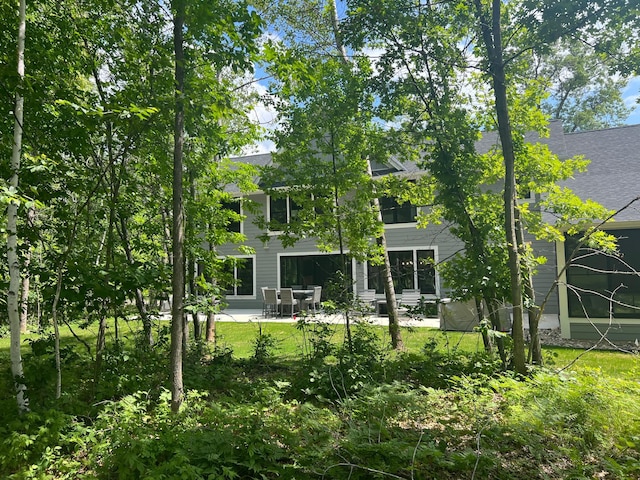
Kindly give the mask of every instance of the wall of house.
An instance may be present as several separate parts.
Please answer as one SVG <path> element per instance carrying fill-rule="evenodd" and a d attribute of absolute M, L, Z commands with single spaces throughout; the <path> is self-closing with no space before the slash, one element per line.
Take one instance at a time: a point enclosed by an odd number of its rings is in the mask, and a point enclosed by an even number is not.
<path fill-rule="evenodd" d="M 298 242 L 294 247 L 284 248 L 275 234 L 269 237 L 269 242 L 264 242 L 259 238 L 264 232 L 255 224 L 256 216 L 267 214 L 267 196 L 261 193 L 250 196 L 252 200 L 260 206 L 259 212 L 253 213 L 243 210 L 243 214 L 247 216 L 242 225 L 242 231 L 246 237 L 245 245 L 254 249 L 255 293 L 251 296 L 228 296 L 226 300 L 230 308 L 260 309 L 262 304 L 260 288 L 264 286 L 273 287 L 280 287 L 279 268 L 280 257 L 284 255 L 315 255 L 320 254 L 312 238 Z M 434 249 L 436 263 L 453 255 L 462 247 L 461 242 L 452 235 L 447 225 L 431 225 L 423 229 L 418 229 L 415 224 L 387 225 L 386 233 L 389 250 L 425 249 Z M 357 293 L 365 288 L 366 264 L 352 261 L 355 282 L 354 289 Z M 238 252 L 239 245 L 224 245 L 219 248 L 220 254 L 246 256 Z M 437 296 L 447 296 L 447 291 L 436 273 Z"/>
<path fill-rule="evenodd" d="M 280 287 L 279 268 L 280 257 L 284 255 L 314 255 L 319 254 L 313 239 L 309 239 L 298 242 L 294 247 L 284 248 L 276 235 L 269 236 L 269 242 L 263 242 L 259 237 L 264 233 L 255 223 L 256 215 L 266 215 L 267 196 L 263 194 L 255 194 L 250 197 L 260 208 L 257 214 L 242 210 L 247 217 L 242 225 L 242 231 L 247 238 L 244 245 L 253 248 L 255 284 L 254 295 L 248 296 L 226 297 L 230 309 L 260 309 L 262 305 L 260 287 Z M 390 250 L 431 249 L 435 251 L 436 264 L 453 256 L 462 249 L 462 242 L 452 235 L 447 224 L 433 225 L 418 229 L 415 224 L 387 225 L 386 230 L 387 243 Z M 533 245 L 537 254 L 547 257 L 547 263 L 539 267 L 534 283 L 538 303 L 542 300 L 554 283 L 557 271 L 555 265 L 556 257 L 555 246 L 547 242 L 533 240 Z M 355 292 L 366 289 L 366 264 L 353 261 L 352 265 L 355 283 L 354 288 Z M 557 291 L 552 291 L 544 313 L 558 318 L 558 300 Z M 436 272 L 437 291 L 436 296 L 444 299 L 450 293 Z M 224 255 L 243 255 L 238 252 L 239 245 L 226 245 L 219 248 L 219 252 Z"/>
<path fill-rule="evenodd" d="M 636 340 L 640 340 L 640 324 L 636 323 L 632 323 L 626 320 L 620 321 L 615 320 L 611 322 L 594 321 L 593 323 L 575 322 L 570 322 L 568 338 L 584 340 L 592 340 L 596 341 L 604 337 L 613 342 L 623 343 L 628 342 L 632 342 Z"/>

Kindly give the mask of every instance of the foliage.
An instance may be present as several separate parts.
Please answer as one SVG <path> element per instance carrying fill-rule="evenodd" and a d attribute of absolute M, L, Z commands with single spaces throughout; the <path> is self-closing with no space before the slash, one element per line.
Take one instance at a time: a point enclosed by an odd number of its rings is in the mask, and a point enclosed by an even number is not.
<path fill-rule="evenodd" d="M 373 121 L 373 99 L 364 82 L 372 67 L 365 58 L 353 65 L 344 63 L 338 59 L 289 57 L 286 51 L 278 54 L 274 68 L 277 82 L 272 87 L 283 128 L 274 135 L 279 151 L 273 155 L 273 164 L 262 171 L 261 177 L 267 193 L 275 199 L 289 199 L 296 204 L 295 216 L 284 223 L 266 219 L 260 225 L 281 233 L 277 236 L 287 247 L 308 236 L 315 238 L 319 248 L 324 251 L 334 251 L 341 248 L 355 258 L 363 260 L 381 254 L 374 240 L 381 235 L 382 226 L 371 206 L 371 200 L 376 194 L 376 186 L 367 172 L 367 157 L 384 165 L 392 151 L 380 148 L 387 138 L 385 134 Z"/>
<path fill-rule="evenodd" d="M 430 340 L 421 351 L 391 353 L 378 328 L 366 325 L 354 329 L 354 353 L 344 347 L 340 325 L 307 322 L 297 330 L 293 325 L 277 336 L 265 327 L 261 334 L 288 338 L 290 350 L 306 338 L 305 357 L 282 356 L 284 346 L 264 364 L 232 358 L 231 343 L 222 343 L 213 351 L 189 349 L 185 363 L 185 385 L 190 389 L 180 414 L 171 415 L 166 382 L 167 333 L 158 336 L 157 352 L 144 352 L 133 336 L 107 349 L 105 375 L 100 397 L 90 397 L 90 357 L 73 348 L 63 364 L 77 390 L 75 401 L 65 395 L 51 410 L 51 384 L 31 385 L 34 413 L 15 417 L 16 403 L 3 398 L 0 434 L 0 475 L 4 478 L 233 478 L 388 478 L 489 478 L 506 479 L 590 478 L 606 471 L 602 478 L 635 478 L 640 472 L 640 424 L 628 420 L 639 416 L 635 400 L 638 394 L 637 374 L 613 376 L 578 369 L 566 374 L 539 371 L 526 380 L 501 373 L 498 359 L 463 346 L 460 335 L 429 331 Z M 36 339 L 24 362 L 32 369 L 43 368 L 52 358 L 49 338 Z M 256 325 L 242 324 L 248 357 L 254 353 L 250 334 Z M 605 353 L 598 361 L 609 362 Z"/>
<path fill-rule="evenodd" d="M 622 88 L 627 84 L 628 78 L 611 76 L 608 58 L 601 55 L 581 41 L 569 37 L 557 41 L 534 65 L 536 77 L 545 79 L 549 82 L 551 95 L 543 104 L 543 110 L 553 118 L 562 120 L 564 129 L 569 132 L 601 129 L 621 125 L 632 110 L 625 106 L 621 93 Z"/>
<path fill-rule="evenodd" d="M 333 401 L 348 397 L 359 391 L 365 384 L 378 381 L 385 377 L 384 361 L 389 352 L 388 347 L 383 346 L 376 332 L 365 322 L 358 322 L 354 327 L 350 345 L 346 342 L 337 345 L 331 341 L 333 327 L 327 324 L 317 323 L 307 324 L 299 321 L 298 328 L 304 332 L 305 340 L 308 344 L 305 348 L 307 355 L 298 372 L 290 392 L 296 398 L 308 399 L 312 398 L 322 402 Z"/>
<path fill-rule="evenodd" d="M 252 360 L 259 364 L 263 364 L 273 356 L 277 347 L 278 341 L 272 334 L 259 332 L 259 333 L 254 340 L 254 351 L 252 356 Z"/>

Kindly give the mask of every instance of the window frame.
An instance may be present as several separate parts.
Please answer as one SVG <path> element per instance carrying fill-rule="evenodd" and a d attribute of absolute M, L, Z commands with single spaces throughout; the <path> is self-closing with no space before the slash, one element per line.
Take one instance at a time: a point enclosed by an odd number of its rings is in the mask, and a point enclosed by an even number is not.
<path fill-rule="evenodd" d="M 226 200 L 221 203 L 223 209 L 230 210 L 239 215 L 240 219 L 236 221 L 230 221 L 226 226 L 226 231 L 230 233 L 235 233 L 244 234 L 244 218 L 242 197 L 234 197 L 230 200 Z M 228 207 L 234 204 L 239 205 L 237 210 Z M 238 230 L 231 229 L 230 227 L 235 224 L 238 224 Z"/>
<path fill-rule="evenodd" d="M 267 209 L 267 213 L 266 217 L 269 225 L 274 220 L 272 217 L 272 202 L 285 200 L 286 223 L 279 222 L 284 226 L 289 224 L 297 216 L 294 212 L 302 210 L 302 207 L 293 200 L 290 196 L 275 198 L 271 195 L 267 195 L 267 199 L 266 203 Z M 269 229 L 269 233 L 274 234 L 279 234 L 284 230 L 273 230 Z M 312 202 L 315 200 L 315 196 L 312 192 L 309 197 Z M 314 205 L 313 209 L 316 213 L 316 208 Z M 295 208 L 291 206 L 295 204 Z"/>
<path fill-rule="evenodd" d="M 438 260 L 438 246 L 419 246 L 415 247 L 394 247 L 388 248 L 388 253 L 397 252 L 411 252 L 413 265 L 416 267 L 413 270 L 413 289 L 420 289 L 419 274 L 420 270 L 418 267 L 418 252 L 433 252 L 434 268 L 433 276 L 434 280 L 434 293 L 427 293 L 421 294 L 426 298 L 438 298 L 440 294 L 440 290 L 438 273 L 435 267 Z M 375 289 L 375 287 L 369 284 L 369 270 L 370 266 L 369 262 L 364 262 L 364 284 L 366 289 Z M 382 265 L 371 265 L 371 267 L 375 267 L 382 268 Z M 378 295 L 384 294 L 384 291 L 380 293 L 375 293 Z M 394 278 L 394 285 L 397 283 Z M 397 294 L 401 295 L 401 292 Z"/>
<path fill-rule="evenodd" d="M 628 263 L 633 268 L 640 272 L 640 256 L 634 248 L 640 238 L 640 228 L 636 227 L 629 228 L 611 228 L 604 231 L 617 237 L 620 251 L 623 256 L 623 261 L 617 261 L 612 257 L 596 253 L 589 261 L 583 263 L 584 267 L 573 264 L 568 266 L 565 273 L 566 287 L 566 310 L 569 318 L 582 319 L 609 319 L 609 300 L 598 295 L 585 292 L 580 292 L 582 303 L 568 285 L 574 285 L 579 288 L 597 291 L 604 295 L 609 295 L 613 291 L 618 289 L 620 284 L 624 284 L 627 288 L 617 291 L 612 308 L 614 319 L 640 319 L 640 305 L 635 308 L 625 306 L 620 304 L 634 305 L 640 297 L 640 286 L 635 274 L 629 273 L 630 271 L 622 262 Z M 568 238 L 562 245 L 564 257 L 566 260 L 573 247 Z M 632 257 L 625 259 L 624 256 Z"/>
<path fill-rule="evenodd" d="M 251 259 L 252 270 L 251 274 L 252 284 L 251 288 L 252 292 L 251 294 L 238 294 L 238 266 L 237 261 L 233 266 L 233 284 L 225 291 L 225 295 L 227 298 L 240 299 L 257 299 L 257 269 L 256 254 L 251 255 L 228 255 L 227 258 L 244 259 Z M 233 293 L 229 293 L 230 290 Z"/>
<path fill-rule="evenodd" d="M 332 251 L 326 252 L 325 251 L 315 251 L 285 252 L 278 253 L 276 254 L 277 262 L 277 266 L 276 283 L 279 287 L 282 283 L 282 278 L 283 274 L 281 266 L 282 258 L 291 257 L 304 257 L 327 256 L 340 256 L 340 251 Z M 355 281 L 357 273 L 356 266 L 356 262 L 353 258 L 348 261 L 348 266 L 354 287 L 354 293 L 355 291 Z M 348 256 L 348 252 L 344 252 L 344 256 Z"/>
<path fill-rule="evenodd" d="M 418 207 L 409 201 L 401 203 L 394 197 L 383 196 L 378 198 L 382 220 L 385 227 L 400 225 L 400 226 L 409 225 L 417 224 Z M 409 216 L 413 218 L 411 221 L 398 221 L 398 211 L 404 211 L 405 209 L 409 209 Z M 393 216 L 392 221 L 385 221 L 385 211 L 391 211 Z M 392 202 L 390 207 L 383 208 L 383 202 Z M 389 214 L 387 212 L 387 220 Z"/>

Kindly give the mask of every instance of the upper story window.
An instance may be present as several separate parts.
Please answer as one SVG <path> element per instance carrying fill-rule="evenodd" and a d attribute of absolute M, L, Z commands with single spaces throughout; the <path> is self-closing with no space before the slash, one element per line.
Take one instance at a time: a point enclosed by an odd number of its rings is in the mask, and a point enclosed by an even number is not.
<path fill-rule="evenodd" d="M 289 197 L 279 198 L 270 197 L 269 204 L 269 221 L 276 225 L 284 225 L 297 217 L 302 207 Z"/>
<path fill-rule="evenodd" d="M 226 210 L 233 212 L 230 216 L 231 217 L 228 222 L 225 229 L 229 232 L 242 233 L 241 210 L 241 204 L 240 199 L 236 199 L 229 201 L 224 201 L 221 206 Z"/>
<path fill-rule="evenodd" d="M 388 224 L 411 223 L 416 222 L 417 211 L 417 207 L 408 202 L 401 204 L 394 198 L 390 197 L 381 197 L 379 200 L 383 223 Z"/>

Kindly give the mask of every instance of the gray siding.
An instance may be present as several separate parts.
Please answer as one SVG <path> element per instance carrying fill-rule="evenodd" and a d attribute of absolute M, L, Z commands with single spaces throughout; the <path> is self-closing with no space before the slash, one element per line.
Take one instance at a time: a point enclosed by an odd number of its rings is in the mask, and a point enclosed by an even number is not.
<path fill-rule="evenodd" d="M 613 342 L 626 342 L 633 341 L 640 338 L 640 324 L 619 323 L 615 322 L 610 325 L 607 323 L 594 323 L 593 325 L 589 323 L 578 323 L 572 322 L 570 325 L 570 338 L 584 340 L 596 340 L 600 339 L 602 335 L 606 333 L 606 338 Z"/>
<path fill-rule="evenodd" d="M 554 285 L 557 275 L 557 268 L 556 247 L 554 243 L 538 240 L 532 240 L 532 246 L 536 255 L 545 257 L 547 260 L 545 264 L 539 266 L 533 280 L 536 299 L 538 306 L 542 302 L 551 289 L 549 298 L 545 307 L 544 314 L 559 314 L 559 306 L 558 293 L 557 289 Z"/>
<path fill-rule="evenodd" d="M 252 247 L 255 251 L 255 261 L 256 281 L 254 298 L 240 297 L 227 297 L 230 308 L 245 308 L 260 309 L 262 304 L 260 286 L 278 287 L 278 263 L 279 255 L 306 254 L 313 254 L 320 253 L 317 248 L 313 239 L 298 242 L 295 246 L 285 249 L 279 239 L 275 236 L 270 237 L 269 242 L 263 243 L 258 237 L 263 233 L 255 224 L 256 215 L 243 211 L 247 217 L 243 223 L 242 230 L 246 237 L 245 246 Z M 447 226 L 441 225 L 431 225 L 423 229 L 417 229 L 415 224 L 394 225 L 387 228 L 386 233 L 389 249 L 436 248 L 436 261 L 441 261 L 454 255 L 461 247 L 461 242 L 451 235 Z M 356 292 L 365 288 L 365 264 L 352 262 L 355 266 L 354 270 Z M 266 216 L 266 207 L 267 197 L 264 193 L 250 196 L 252 200 L 261 205 L 260 213 Z M 219 248 L 220 255 L 239 255 L 238 245 L 226 245 Z M 446 292 L 440 282 L 438 289 L 441 296 L 446 296 Z"/>

